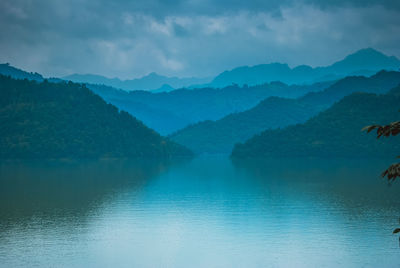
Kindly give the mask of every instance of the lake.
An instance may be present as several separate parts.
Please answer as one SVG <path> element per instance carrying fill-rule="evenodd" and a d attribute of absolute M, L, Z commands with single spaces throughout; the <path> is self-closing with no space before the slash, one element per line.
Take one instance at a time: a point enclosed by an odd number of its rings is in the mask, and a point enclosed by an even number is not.
<path fill-rule="evenodd" d="M 222 157 L 204 157 L 191 160 L 167 161 L 132 160 L 66 161 L 23 161 L 17 162 L 3 161 L 0 165 L 0 267 L 400 267 L 399 237 L 392 234 L 392 230 L 400 225 L 400 181 L 390 186 L 379 175 L 393 160 L 299 159 L 232 160 Z"/>

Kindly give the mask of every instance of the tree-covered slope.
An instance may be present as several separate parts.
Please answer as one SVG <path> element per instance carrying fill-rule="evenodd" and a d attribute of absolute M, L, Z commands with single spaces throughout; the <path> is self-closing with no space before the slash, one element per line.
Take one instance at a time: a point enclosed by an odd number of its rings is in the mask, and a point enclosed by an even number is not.
<path fill-rule="evenodd" d="M 293 97 L 298 97 L 310 92 L 322 91 L 334 82 L 317 83 L 312 85 L 295 86 L 297 85 L 289 86 L 279 82 L 273 82 L 250 87 L 234 85 L 220 89 L 209 88 L 193 89 L 185 89 L 175 90 L 171 92 L 158 93 L 154 93 L 142 91 L 125 92 L 114 90 L 113 92 L 110 87 L 108 92 L 105 87 L 101 87 L 94 85 L 87 85 L 88 87 L 101 96 L 107 101 L 127 111 L 142 121 L 148 126 L 154 129 L 164 135 L 170 134 L 191 124 L 206 120 L 217 120 L 231 113 L 240 112 L 253 107 L 266 98 L 270 96 Z"/>
<path fill-rule="evenodd" d="M 186 146 L 196 153 L 230 153 L 235 143 L 243 142 L 255 135 L 267 129 L 280 128 L 295 124 L 302 123 L 319 112 L 330 107 L 333 103 L 354 92 L 384 93 L 400 83 L 400 73 L 382 71 L 371 77 L 347 77 L 338 81 L 324 90 L 319 92 L 310 93 L 298 99 L 268 98 L 253 108 L 246 111 L 229 115 L 217 121 L 211 121 L 201 122 L 183 129 L 171 135 L 171 139 L 182 145 Z"/>
<path fill-rule="evenodd" d="M 301 96 L 307 93 L 320 91 L 332 84 L 334 82 L 326 82 L 316 83 L 312 85 L 290 86 L 280 82 L 272 82 L 249 87 L 245 86 L 231 85 L 221 89 L 209 88 L 187 89 L 181 89 L 170 92 L 155 93 L 143 91 L 132 91 L 130 92 L 109 86 L 94 84 L 86 84 L 87 87 L 100 96 L 106 101 L 129 113 L 140 120 L 147 126 L 164 135 L 170 134 L 189 125 L 205 120 L 214 120 L 219 119 L 231 113 L 243 111 L 248 109 L 256 105 L 262 100 L 270 96 L 276 96 L 293 98 Z M 20 79 L 26 78 L 32 80 L 32 74 L 3 63 L 0 67 L 0 74 L 5 74 Z M 53 78 L 48 81 L 61 82 L 64 80 Z M 42 81 L 43 77 L 39 75 Z"/>
<path fill-rule="evenodd" d="M 387 94 L 383 95 L 379 95 L 368 93 L 355 93 L 344 98 L 327 110 L 321 113 L 302 124 L 287 127 L 283 129 L 268 130 L 254 137 L 242 144 L 237 144 L 232 153 L 232 157 L 240 157 L 301 156 L 321 156 L 325 157 L 336 156 L 355 156 L 360 157 L 377 156 L 396 156 L 400 150 L 400 145 L 399 140 L 382 138 L 378 140 L 375 136 L 361 131 L 361 129 L 367 125 L 376 124 L 386 124 L 399 119 L 400 115 L 400 87 L 397 87 Z"/>
<path fill-rule="evenodd" d="M 52 83 L 45 81 L 41 83 L 25 80 L 16 80 L 9 77 L 0 76 L 0 158 L 87 158 L 110 157 L 168 157 L 182 155 L 190 155 L 190 151 L 183 147 L 162 137 L 157 133 L 145 126 L 139 121 L 127 113 L 106 102 L 84 86 L 72 83 Z"/>
<path fill-rule="evenodd" d="M 151 106 L 139 100 L 135 101 L 127 91 L 113 88 L 109 86 L 88 84 L 87 87 L 100 96 L 109 103 L 113 104 L 120 109 L 125 111 L 142 121 L 146 126 L 157 131 L 162 135 L 166 135 L 178 129 L 180 129 L 191 123 L 187 119 L 176 115 L 172 112 L 152 105 Z"/>
<path fill-rule="evenodd" d="M 255 107 L 249 110 L 243 112 L 231 114 L 217 121 L 205 121 L 190 126 L 171 135 L 171 139 L 187 146 L 196 153 L 226 154 L 230 153 L 235 143 L 247 140 L 255 134 L 269 128 L 277 128 L 305 121 L 318 112 L 320 109 L 311 105 L 306 105 L 294 99 L 288 99 L 276 97 L 270 97 L 263 101 Z"/>

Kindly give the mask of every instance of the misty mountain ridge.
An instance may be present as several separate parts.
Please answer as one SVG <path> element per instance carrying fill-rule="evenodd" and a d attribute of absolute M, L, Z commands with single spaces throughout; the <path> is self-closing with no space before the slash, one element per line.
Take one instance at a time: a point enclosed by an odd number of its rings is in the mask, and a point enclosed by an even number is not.
<path fill-rule="evenodd" d="M 208 86 L 215 87 L 220 87 L 234 83 L 241 85 L 247 84 L 250 85 L 258 84 L 277 80 L 289 84 L 306 84 L 329 80 L 337 80 L 349 75 L 360 75 L 369 76 L 381 70 L 399 70 L 400 66 L 400 60 L 393 56 L 388 56 L 372 48 L 366 48 L 349 55 L 342 60 L 334 63 L 330 66 L 313 68 L 306 65 L 300 65 L 291 69 L 287 64 L 277 63 L 263 64 L 252 66 L 243 66 L 235 68 L 229 71 L 226 71 L 217 76 Z"/>
<path fill-rule="evenodd" d="M 107 101 L 128 112 L 142 121 L 147 125 L 163 135 L 168 135 L 191 124 L 206 120 L 217 120 L 231 113 L 240 112 L 252 108 L 265 98 L 272 96 L 295 98 L 311 92 L 317 92 L 323 90 L 334 82 L 323 82 L 310 85 L 305 85 L 301 86 L 293 85 L 289 86 L 283 83 L 277 82 L 273 82 L 250 87 L 233 85 L 221 89 L 207 88 L 202 88 L 193 90 L 187 89 L 180 89 L 162 93 L 156 93 L 145 91 L 134 91 L 128 92 L 91 84 L 87 84 L 88 88 L 101 96 Z"/>
<path fill-rule="evenodd" d="M 355 76 L 343 78 L 325 89 L 317 92 L 311 92 L 297 99 L 291 99 L 275 97 L 271 97 L 264 100 L 254 107 L 245 111 L 228 115 L 218 120 L 201 122 L 187 127 L 178 131 L 170 136 L 172 140 L 187 147 L 196 153 L 201 154 L 205 153 L 218 154 L 230 153 L 235 143 L 243 142 L 255 135 L 267 129 L 272 129 L 285 127 L 291 125 L 302 123 L 330 106 L 344 97 L 355 92 L 364 92 L 369 93 L 384 94 L 394 87 L 400 84 L 400 72 L 389 71 L 381 71 L 370 77 Z"/>
<path fill-rule="evenodd" d="M 108 78 L 100 75 L 86 74 L 73 74 L 61 78 L 68 80 L 75 82 L 82 83 L 88 83 L 101 85 L 105 85 L 130 91 L 139 90 L 155 90 L 159 92 L 170 91 L 176 88 L 188 87 L 194 84 L 202 84 L 207 83 L 212 79 L 208 78 L 195 78 L 193 77 L 187 78 L 169 77 L 160 75 L 154 72 L 140 78 L 133 79 L 129 80 L 121 80 L 118 78 Z"/>
<path fill-rule="evenodd" d="M 274 81 L 280 81 L 287 84 L 311 84 L 316 82 L 336 80 L 340 79 L 346 76 L 357 75 L 369 76 L 381 70 L 398 70 L 400 67 L 400 60 L 393 56 L 388 56 L 372 48 L 365 48 L 347 56 L 343 59 L 325 67 L 311 67 L 307 65 L 301 65 L 291 68 L 286 63 L 277 63 L 261 64 L 253 66 L 242 66 L 222 72 L 214 78 L 201 78 L 191 77 L 187 78 L 169 77 L 157 74 L 153 72 L 140 78 L 124 80 L 117 78 L 108 78 L 104 76 L 91 74 L 74 74 L 62 77 L 62 79 L 80 83 L 88 83 L 100 85 L 105 85 L 130 91 L 135 90 L 148 90 L 156 92 L 168 92 L 178 88 L 202 88 L 206 87 L 221 88 L 234 84 L 243 85 L 255 85 L 262 84 Z"/>
<path fill-rule="evenodd" d="M 147 126 L 155 130 L 163 135 L 167 135 L 185 127 L 191 124 L 206 120 L 216 120 L 230 113 L 243 111 L 252 107 L 262 100 L 270 96 L 276 96 L 293 98 L 298 97 L 310 92 L 320 91 L 332 84 L 334 82 L 323 82 L 312 85 L 298 86 L 294 85 L 290 86 L 280 82 L 272 82 L 250 87 L 246 86 L 231 85 L 221 89 L 207 88 L 200 88 L 195 90 L 187 89 L 170 90 L 168 86 L 164 85 L 165 91 L 161 93 L 156 91 L 128 91 L 104 85 L 86 83 L 85 85 L 95 93 L 99 95 L 106 101 L 129 113 L 143 122 Z M 4 68 L 6 74 L 18 74 L 17 78 L 24 79 L 22 78 L 30 79 L 32 74 L 5 64 Z M 51 78 L 47 81 L 57 83 L 66 81 L 58 78 Z M 41 80 L 45 79 L 40 75 Z"/>
<path fill-rule="evenodd" d="M 255 136 L 243 143 L 236 144 L 231 155 L 235 158 L 274 157 L 283 156 L 320 157 L 386 157 L 392 155 L 395 157 L 400 149 L 400 143 L 394 139 L 384 137 L 377 139 L 375 133 L 360 132 L 362 128 L 368 125 L 379 124 L 389 124 L 390 122 L 397 121 L 400 115 L 399 111 L 400 105 L 400 85 L 385 94 L 378 95 L 373 93 L 354 93 L 344 98 L 325 111 L 324 111 L 302 124 L 294 125 L 281 129 L 267 130 Z"/>
<path fill-rule="evenodd" d="M 135 90 L 150 90 L 156 92 L 169 92 L 179 88 L 202 88 L 206 87 L 221 88 L 235 84 L 240 86 L 247 85 L 252 86 L 276 81 L 280 81 L 289 85 L 294 84 L 311 84 L 316 82 L 337 80 L 346 76 L 357 75 L 370 76 L 381 70 L 400 70 L 400 60 L 393 56 L 388 56 L 372 48 L 368 48 L 360 50 L 329 66 L 323 67 L 312 67 L 305 65 L 301 65 L 291 68 L 287 64 L 281 63 L 260 64 L 253 66 L 242 66 L 222 72 L 214 78 L 199 78 L 193 77 L 187 78 L 169 77 L 160 75 L 153 72 L 143 77 L 129 80 L 122 80 L 118 78 L 108 78 L 100 75 L 88 74 L 73 74 L 61 78 L 67 80 L 79 83 L 86 83 L 109 86 L 130 91 Z M 17 69 L 6 64 L 0 64 L 0 73 L 6 75 L 10 75 L 15 78 L 24 78 L 22 74 Z M 39 81 L 44 80 L 40 74 L 27 73 L 26 78 Z"/>
<path fill-rule="evenodd" d="M 307 100 L 311 98 L 311 105 L 315 104 L 318 98 L 318 111 L 325 109 L 335 101 L 348 94 L 346 90 L 340 93 L 340 86 L 322 94 L 317 93 L 332 85 L 333 82 L 323 82 L 311 85 L 288 85 L 282 82 L 272 82 L 277 81 L 283 70 L 290 68 L 283 64 L 263 65 L 265 69 L 271 68 L 275 70 L 273 81 L 253 86 L 241 85 L 232 85 L 216 89 L 210 87 L 194 89 L 183 89 L 175 90 L 170 85 L 161 83 L 164 78 L 171 79 L 153 73 L 140 79 L 126 81 L 136 81 L 137 84 L 151 82 L 152 80 L 160 82 L 162 88 L 151 92 L 119 90 L 120 84 L 115 88 L 104 84 L 110 79 L 98 76 L 88 75 L 89 82 L 97 82 L 101 84 L 86 83 L 87 87 L 100 96 L 106 101 L 129 113 L 140 120 L 147 126 L 164 135 L 168 135 L 193 124 L 207 120 L 217 120 L 222 119 L 232 113 L 237 114 L 253 108 L 263 100 L 272 96 L 288 98 L 298 98 L 304 95 L 308 94 L 302 101 L 301 106 L 293 105 L 293 112 L 298 112 L 299 117 L 292 117 L 293 120 L 282 120 L 282 125 L 301 122 L 311 116 L 307 113 L 303 113 L 295 109 L 303 107 Z M 330 69 L 329 73 L 336 73 L 332 75 L 325 75 L 324 79 L 334 79 L 339 74 L 354 69 L 375 67 L 374 63 L 379 63 L 378 65 L 392 68 L 398 64 L 399 60 L 394 57 L 388 57 L 373 49 L 363 49 L 348 56 L 343 60 L 327 67 L 313 68 L 303 65 L 293 68 L 300 78 L 305 74 L 319 70 Z M 0 73 L 17 78 L 24 78 L 39 81 L 44 79 L 41 75 L 25 72 L 6 64 L 1 64 Z M 243 128 L 237 131 L 240 141 L 247 138 L 266 128 L 267 121 L 261 124 L 248 127 L 249 131 L 246 135 L 242 136 Z M 50 78 L 51 83 L 64 81 L 57 78 Z M 254 67 L 239 67 L 238 70 L 250 70 Z M 111 80 L 118 84 L 125 82 L 116 78 Z M 353 72 L 358 74 L 368 72 L 360 70 Z M 307 111 L 314 113 L 316 106 Z M 234 139 L 226 139 L 230 142 L 238 140 Z M 360 79 L 369 82 L 365 77 Z M 263 117 L 255 116 L 254 118 L 260 119 Z M 357 79 L 351 78 L 353 82 Z M 310 92 L 315 92 L 315 96 Z"/>

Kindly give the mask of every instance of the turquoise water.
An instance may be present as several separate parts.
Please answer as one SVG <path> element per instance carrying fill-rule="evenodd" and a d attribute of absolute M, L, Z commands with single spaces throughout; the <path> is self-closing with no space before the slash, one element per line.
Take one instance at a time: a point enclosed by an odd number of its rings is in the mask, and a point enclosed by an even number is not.
<path fill-rule="evenodd" d="M 3 162 L 0 167 L 0 267 L 400 267 L 400 252 L 398 236 L 391 234 L 392 230 L 399 225 L 400 207 L 400 183 L 390 186 L 378 176 L 391 160 L 347 160 L 289 159 L 234 161 L 220 157 L 168 162 L 146 161 L 50 162 Z"/>

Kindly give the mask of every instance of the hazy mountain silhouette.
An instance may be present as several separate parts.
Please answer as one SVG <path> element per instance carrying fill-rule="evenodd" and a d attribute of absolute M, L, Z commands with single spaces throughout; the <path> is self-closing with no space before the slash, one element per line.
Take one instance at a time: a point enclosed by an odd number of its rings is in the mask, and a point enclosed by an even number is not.
<path fill-rule="evenodd" d="M 242 66 L 229 71 L 226 71 L 217 76 L 208 86 L 215 87 L 221 87 L 235 83 L 241 85 L 246 84 L 250 85 L 259 84 L 272 81 L 280 81 L 289 84 L 296 84 L 313 83 L 318 81 L 335 80 L 351 75 L 364 75 L 369 76 L 381 70 L 399 70 L 400 66 L 400 60 L 393 56 L 388 56 L 372 48 L 362 49 L 329 66 L 313 68 L 309 66 L 305 65 L 298 66 L 294 68 L 290 68 L 287 64 L 276 63 L 255 65 L 256 66 Z"/>
<path fill-rule="evenodd" d="M 388 56 L 372 48 L 365 48 L 367 49 L 362 49 L 348 56 L 344 59 L 335 63 L 330 66 L 317 68 L 318 69 L 322 69 L 329 73 L 338 74 L 345 74 L 351 72 L 374 71 L 378 71 L 383 69 L 390 70 L 398 70 L 400 67 L 400 60 L 393 56 Z"/>
<path fill-rule="evenodd" d="M 181 118 L 168 111 L 157 108 L 151 107 L 143 103 L 132 100 L 128 92 L 124 90 L 103 85 L 86 83 L 86 86 L 105 100 L 110 103 L 117 105 L 119 109 L 124 110 L 143 121 L 151 128 L 155 128 L 159 131 L 161 130 L 162 134 L 173 132 L 190 124 L 190 122 L 184 118 Z M 41 75 L 37 73 L 30 73 L 14 67 L 8 64 L 0 64 L 0 74 L 12 77 L 16 79 L 25 79 L 37 81 L 43 81 L 45 78 Z M 65 82 L 65 80 L 57 78 L 48 78 L 48 81 L 56 83 Z M 163 87 L 167 92 L 168 86 L 163 84 Z M 169 88 L 170 91 L 173 88 Z"/>
<path fill-rule="evenodd" d="M 135 91 L 129 92 L 121 91 L 106 87 L 89 84 L 87 86 L 106 100 L 120 108 L 127 111 L 142 121 L 148 126 L 165 135 L 172 133 L 191 124 L 206 120 L 217 120 L 231 113 L 243 111 L 255 106 L 262 100 L 271 96 L 278 96 L 295 98 L 310 92 L 321 91 L 333 83 L 331 82 L 318 83 L 308 86 L 291 86 L 278 82 L 271 83 L 250 87 L 229 86 L 222 89 L 204 88 L 191 90 L 187 89 L 181 89 L 166 93 L 155 93 L 143 91 Z"/>
<path fill-rule="evenodd" d="M 51 83 L 46 80 L 39 83 L 35 81 L 13 79 L 5 76 L 0 76 L 0 158 L 88 158 L 111 157 L 159 157 L 166 158 L 174 156 L 191 155 L 190 151 L 183 147 L 161 136 L 127 113 L 106 102 L 83 85 L 70 82 Z"/>
<path fill-rule="evenodd" d="M 139 99 L 132 98 L 131 94 L 126 91 L 102 85 L 86 84 L 87 87 L 97 94 L 101 96 L 104 100 L 117 106 L 118 108 L 127 112 L 144 122 L 146 126 L 156 130 L 160 133 L 164 135 L 186 126 L 191 123 L 187 119 L 178 116 L 168 110 L 164 110 L 156 106 L 151 106 L 146 104 Z"/>
<path fill-rule="evenodd" d="M 304 124 L 289 126 L 283 129 L 269 130 L 265 131 L 242 144 L 238 144 L 233 148 L 232 156 L 238 158 L 242 157 L 289 156 L 319 156 L 328 157 L 349 156 L 358 157 L 381 156 L 395 156 L 400 149 L 400 143 L 393 139 L 376 139 L 375 135 L 368 134 L 360 131 L 364 126 L 374 124 L 386 124 L 399 119 L 400 89 L 399 86 L 383 96 L 369 93 L 355 93 L 344 98 L 327 110 L 308 120 Z"/>
<path fill-rule="evenodd" d="M 306 79 L 311 73 L 322 79 L 335 79 L 344 75 L 349 72 L 356 73 L 371 73 L 370 69 L 392 69 L 399 66 L 399 60 L 394 57 L 388 57 L 373 49 L 363 49 L 328 67 L 312 68 L 304 65 L 291 69 L 286 65 L 278 64 L 267 64 L 254 67 L 241 67 L 234 69 L 240 73 L 228 72 L 239 84 L 234 86 L 228 78 L 230 86 L 217 89 L 208 87 L 195 89 L 183 89 L 175 90 L 169 85 L 164 83 L 166 79 L 170 82 L 174 79 L 181 81 L 177 78 L 167 78 L 153 73 L 141 79 L 128 80 L 124 81 L 89 75 L 86 80 L 93 83 L 86 83 L 87 87 L 104 98 L 107 102 L 111 103 L 135 116 L 146 125 L 164 135 L 168 135 L 191 124 L 206 120 L 218 120 L 232 113 L 240 113 L 253 107 L 266 98 L 273 96 L 289 98 L 296 98 L 311 92 L 318 92 L 330 86 L 333 82 L 323 82 L 318 84 L 298 86 L 290 86 L 281 82 L 260 83 L 264 80 Z M 40 81 L 44 78 L 38 74 L 28 73 L 8 65 L 3 64 L 0 73 L 9 74 L 16 78 L 26 78 Z M 100 85 L 112 80 L 119 89 L 132 83 L 141 88 L 151 86 L 161 86 L 161 90 L 154 90 L 155 94 L 151 92 L 137 91 L 128 92 L 108 86 Z M 338 100 L 335 96 L 335 92 L 331 92 L 332 97 L 327 93 L 319 97 L 327 99 L 328 105 L 321 100 L 320 106 L 326 108 L 332 100 Z M 243 78 L 258 82 L 256 86 L 239 85 L 248 81 L 238 81 Z M 48 81 L 59 82 L 63 80 L 54 78 Z M 241 70 L 249 76 L 240 76 Z M 339 93 L 340 98 L 349 93 Z M 308 119 L 308 112 L 304 114 Z M 313 107 L 310 111 L 314 111 Z"/>
<path fill-rule="evenodd" d="M 290 125 L 301 123 L 325 109 L 345 96 L 355 92 L 385 93 L 400 83 L 400 72 L 393 72 L 382 71 L 369 78 L 365 77 L 347 77 L 338 81 L 323 91 L 310 93 L 298 99 L 288 99 L 273 97 L 266 99 L 253 108 L 242 112 L 229 115 L 219 120 L 202 122 L 182 129 L 171 135 L 171 139 L 178 143 L 186 146 L 196 153 L 230 153 L 235 143 L 242 142 L 267 129 L 280 128 Z"/>
<path fill-rule="evenodd" d="M 160 92 L 163 91 L 171 91 L 171 88 L 178 88 L 187 87 L 193 84 L 203 84 L 208 82 L 212 79 L 208 78 L 186 78 L 168 77 L 159 75 L 154 72 L 140 78 L 129 80 L 121 80 L 117 78 L 108 78 L 103 76 L 90 74 L 75 74 L 63 77 L 63 79 L 81 83 L 88 83 L 100 85 L 105 85 L 130 91 L 135 90 L 156 90 Z"/>

